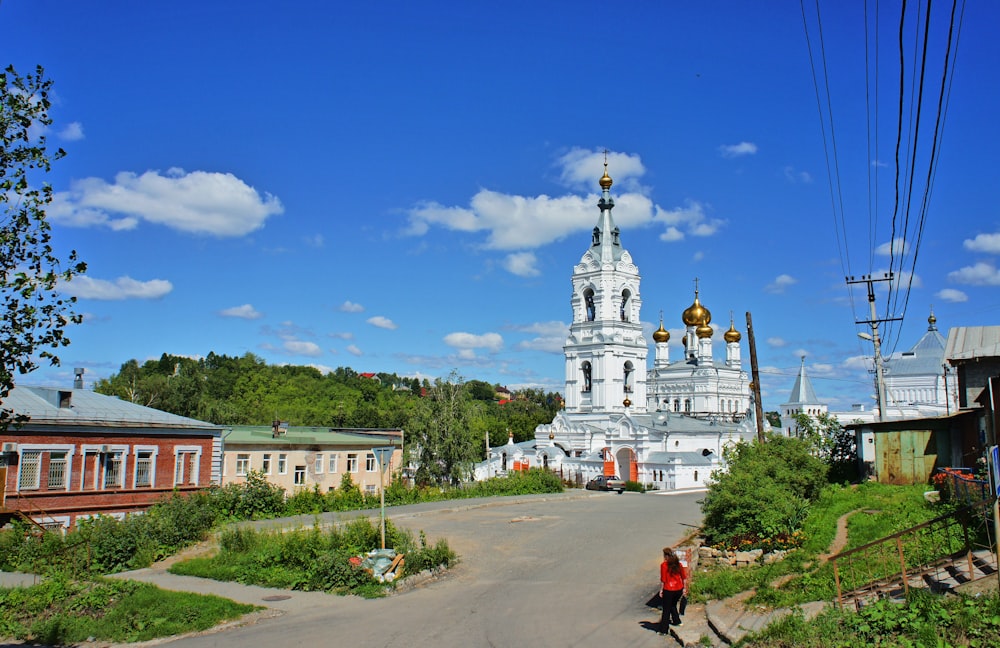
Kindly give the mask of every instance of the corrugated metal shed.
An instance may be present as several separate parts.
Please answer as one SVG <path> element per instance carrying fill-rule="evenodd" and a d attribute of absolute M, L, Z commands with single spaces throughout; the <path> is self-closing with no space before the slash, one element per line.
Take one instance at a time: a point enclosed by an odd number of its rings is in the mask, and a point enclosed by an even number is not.
<path fill-rule="evenodd" d="M 945 360 L 970 360 L 978 358 L 989 357 L 993 358 L 1000 357 L 1000 326 L 979 326 L 977 327 L 954 327 L 949 330 L 949 334 L 944 353 Z"/>

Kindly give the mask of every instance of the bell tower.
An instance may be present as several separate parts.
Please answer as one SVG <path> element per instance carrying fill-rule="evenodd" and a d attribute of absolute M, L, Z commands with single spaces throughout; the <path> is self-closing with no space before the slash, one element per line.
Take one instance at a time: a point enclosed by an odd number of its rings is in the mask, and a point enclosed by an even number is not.
<path fill-rule="evenodd" d="M 622 247 L 619 230 L 612 217 L 613 201 L 610 192 L 613 181 L 608 174 L 606 158 L 604 174 L 600 179 L 601 197 L 598 202 L 600 216 L 592 232 L 591 245 L 574 268 L 572 279 L 573 291 L 571 301 L 573 315 L 569 336 L 564 346 L 566 383 L 565 390 L 567 412 L 624 412 L 643 413 L 647 412 L 646 379 L 647 342 L 643 336 L 640 318 L 640 275 L 629 253 Z"/>

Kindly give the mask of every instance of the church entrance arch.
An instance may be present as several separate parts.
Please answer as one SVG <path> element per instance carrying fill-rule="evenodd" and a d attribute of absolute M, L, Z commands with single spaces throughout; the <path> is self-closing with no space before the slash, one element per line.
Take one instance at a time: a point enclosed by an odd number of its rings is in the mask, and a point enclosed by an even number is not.
<path fill-rule="evenodd" d="M 616 474 L 624 480 L 631 481 L 638 481 L 638 468 L 636 454 L 632 448 L 628 447 L 624 447 L 617 450 L 615 453 Z"/>

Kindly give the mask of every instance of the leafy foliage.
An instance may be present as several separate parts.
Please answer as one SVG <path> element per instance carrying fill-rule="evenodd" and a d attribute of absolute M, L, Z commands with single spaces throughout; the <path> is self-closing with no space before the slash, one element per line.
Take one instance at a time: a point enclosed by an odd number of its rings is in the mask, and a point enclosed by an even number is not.
<path fill-rule="evenodd" d="M 276 517 L 287 512 L 284 489 L 267 481 L 263 472 L 250 470 L 244 483 L 231 483 L 212 491 L 210 497 L 211 504 L 218 516 L 224 519 L 241 520 L 263 519 Z"/>
<path fill-rule="evenodd" d="M 52 81 L 45 78 L 43 68 L 39 65 L 33 74 L 19 75 L 12 65 L 0 73 L 0 305 L 4 324 L 0 340 L 0 402 L 7 396 L 14 384 L 14 373 L 25 374 L 36 368 L 40 359 L 58 365 L 57 349 L 70 344 L 64 330 L 70 323 L 80 323 L 83 317 L 74 311 L 75 297 L 63 297 L 59 291 L 59 284 L 86 270 L 86 265 L 77 260 L 75 251 L 69 253 L 64 266 L 53 250 L 50 227 L 45 211 L 54 196 L 49 184 L 33 185 L 39 175 L 51 171 L 51 162 L 65 156 L 63 149 L 48 153 L 44 128 L 53 122 L 49 115 Z M 0 428 L 11 423 L 10 411 L 0 410 Z"/>
<path fill-rule="evenodd" d="M 379 527 L 366 518 L 360 518 L 340 527 L 335 526 L 324 532 L 317 526 L 285 533 L 237 527 L 224 531 L 220 539 L 220 553 L 210 558 L 199 558 L 176 564 L 169 569 L 173 573 L 290 589 L 324 591 L 373 597 L 384 595 L 385 588 L 350 560 L 380 546 L 381 540 Z M 409 532 L 398 528 L 386 519 L 386 545 L 405 555 L 405 574 L 413 574 L 425 569 L 451 565 L 457 557 L 443 539 L 429 547 L 423 533 L 418 544 Z"/>
<path fill-rule="evenodd" d="M 87 641 L 136 642 L 184 633 L 205 630 L 223 621 L 233 619 L 254 610 L 255 606 L 236 603 L 220 597 L 165 591 L 148 584 L 133 581 L 106 579 L 76 581 L 55 575 L 30 588 L 0 589 L 0 637 L 10 637 L 43 645 L 71 645 Z"/>
<path fill-rule="evenodd" d="M 857 481 L 857 453 L 856 436 L 853 431 L 844 429 L 836 418 L 826 413 L 821 413 L 815 417 L 801 413 L 796 416 L 796 435 L 808 443 L 814 455 L 823 460 L 829 467 L 828 480 L 837 483 Z"/>
<path fill-rule="evenodd" d="M 763 442 L 740 443 L 726 451 L 724 457 L 727 469 L 713 473 L 713 482 L 702 504 L 704 518 L 703 529 L 709 544 L 729 545 L 736 537 L 772 538 L 781 534 L 791 534 L 800 529 L 808 511 L 810 503 L 817 498 L 826 482 L 827 465 L 812 454 L 810 445 L 802 439 L 770 436 Z"/>

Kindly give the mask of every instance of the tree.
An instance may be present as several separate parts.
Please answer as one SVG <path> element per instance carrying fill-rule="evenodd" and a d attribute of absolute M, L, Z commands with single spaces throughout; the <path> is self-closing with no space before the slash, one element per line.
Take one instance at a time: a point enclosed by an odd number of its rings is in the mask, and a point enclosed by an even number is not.
<path fill-rule="evenodd" d="M 418 483 L 449 483 L 456 484 L 470 476 L 472 463 L 480 458 L 479 441 L 469 424 L 470 410 L 468 392 L 461 377 L 454 370 L 446 380 L 436 379 L 434 385 L 429 391 L 424 410 L 411 424 L 411 440 L 419 449 L 416 479 Z"/>
<path fill-rule="evenodd" d="M 64 265 L 56 255 L 51 242 L 51 227 L 46 218 L 46 209 L 53 199 L 52 188 L 46 183 L 32 185 L 39 175 L 50 171 L 52 162 L 66 155 L 61 148 L 49 154 L 44 130 L 53 122 L 49 115 L 51 81 L 44 78 L 44 69 L 38 65 L 34 74 L 20 75 L 10 65 L 0 75 L 0 236 L 0 287 L 3 325 L 0 329 L 0 403 L 14 386 L 14 373 L 25 374 L 37 368 L 42 360 L 54 365 L 61 363 L 56 351 L 70 343 L 64 332 L 69 324 L 82 322 L 82 316 L 74 311 L 75 298 L 61 296 L 58 285 L 87 270 L 85 264 L 77 260 L 75 251 L 70 252 Z M 0 430 L 11 422 L 10 412 L 0 409 Z"/>
<path fill-rule="evenodd" d="M 790 534 L 800 528 L 810 503 L 816 500 L 826 483 L 827 465 L 815 456 L 809 443 L 803 439 L 769 435 L 765 441 L 742 442 L 724 452 L 726 470 L 712 473 L 713 482 L 702 504 L 704 532 L 710 544 L 729 544 L 736 538 L 773 538 L 781 534 Z"/>

